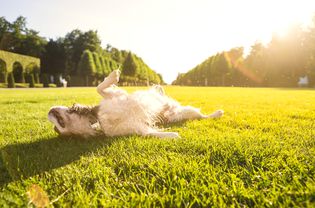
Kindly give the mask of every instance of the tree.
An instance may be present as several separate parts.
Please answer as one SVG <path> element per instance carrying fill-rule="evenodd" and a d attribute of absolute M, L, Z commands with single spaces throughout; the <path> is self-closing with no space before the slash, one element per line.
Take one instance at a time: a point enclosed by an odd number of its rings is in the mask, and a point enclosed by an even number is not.
<path fill-rule="evenodd" d="M 313 18 L 313 23 L 309 28 L 307 33 L 305 34 L 303 44 L 307 53 L 305 56 L 307 58 L 305 68 L 305 72 L 308 76 L 310 80 L 310 86 L 315 86 L 315 15 Z"/>
<path fill-rule="evenodd" d="M 7 21 L 4 17 L 0 17 L 0 49 L 17 53 L 39 57 L 41 60 L 41 69 L 34 74 L 35 83 L 39 81 L 39 72 L 54 76 L 57 83 L 61 76 L 66 77 L 74 76 L 71 84 L 81 84 L 79 74 L 83 75 L 90 80 L 96 76 L 108 75 L 112 71 L 125 63 L 126 75 L 122 72 L 122 79 L 126 76 L 132 82 L 142 82 L 148 78 L 148 69 L 150 69 L 143 61 L 143 60 L 130 52 L 124 50 L 120 50 L 108 44 L 105 50 L 101 46 L 101 41 L 96 31 L 90 30 L 85 32 L 77 29 L 70 32 L 64 37 L 56 39 L 51 39 L 47 42 L 45 38 L 39 36 L 37 31 L 27 28 L 27 22 L 25 17 L 21 16 L 11 23 Z M 151 78 L 157 81 L 161 79 L 156 78 L 156 74 L 153 70 Z M 83 58 L 83 53 L 87 50 L 94 54 L 90 60 L 90 53 L 86 52 Z M 4 72 L 0 66 L 1 74 L 3 79 Z"/>
<path fill-rule="evenodd" d="M 99 55 L 95 52 L 93 53 L 91 54 L 93 54 L 93 58 L 96 70 L 96 74 L 99 78 L 103 73 L 102 66 L 101 64 Z"/>
<path fill-rule="evenodd" d="M 45 50 L 41 58 L 41 69 L 43 73 L 55 74 L 58 73 L 66 74 L 66 54 L 63 39 L 60 38 L 55 41 L 51 38 L 45 47 Z"/>
<path fill-rule="evenodd" d="M 44 49 L 44 45 L 46 44 L 46 40 L 38 35 L 37 31 L 30 29 L 26 27 L 27 22 L 25 17 L 20 16 L 12 23 L 9 22 L 3 17 L 0 18 L 0 49 L 17 53 L 33 56 L 40 57 Z"/>
<path fill-rule="evenodd" d="M 10 34 L 11 26 L 10 22 L 7 21 L 4 17 L 0 17 L 0 49 L 3 50 L 8 50 L 10 48 L 11 44 L 11 38 L 12 38 Z"/>
<path fill-rule="evenodd" d="M 129 52 L 124 62 L 123 67 L 123 71 L 124 75 L 131 76 L 135 76 L 137 71 L 137 66 L 133 57 L 132 53 L 130 52 Z"/>
<path fill-rule="evenodd" d="M 80 61 L 78 65 L 78 72 L 79 74 L 84 76 L 85 78 L 85 85 L 88 86 L 91 84 L 91 77 L 95 75 L 97 71 L 96 68 L 94 61 L 93 55 L 91 51 L 87 50 L 85 50 L 82 55 Z"/>
<path fill-rule="evenodd" d="M 64 42 L 65 42 L 65 47 L 67 58 L 67 69 L 70 73 L 71 74 L 75 74 L 81 57 L 83 53 L 83 51 L 88 50 L 92 52 L 99 52 L 101 45 L 100 47 L 101 42 L 98 36 L 96 31 L 89 30 L 89 31 L 83 33 L 83 32 L 77 29 L 72 31 L 66 35 Z"/>

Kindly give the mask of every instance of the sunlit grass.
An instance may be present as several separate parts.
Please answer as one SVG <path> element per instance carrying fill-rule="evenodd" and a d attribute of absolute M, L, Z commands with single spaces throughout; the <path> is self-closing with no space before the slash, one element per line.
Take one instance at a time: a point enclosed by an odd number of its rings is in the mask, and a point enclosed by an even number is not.
<path fill-rule="evenodd" d="M 298 207 L 315 206 L 315 90 L 283 89 L 217 88 L 167 87 L 167 94 L 185 104 L 200 107 L 206 114 L 218 109 L 225 109 L 225 115 L 221 119 L 192 121 L 168 126 L 171 130 L 179 132 L 182 138 L 176 139 L 141 138 L 137 136 L 83 139 L 73 138 L 58 138 L 47 118 L 47 112 L 52 105 L 71 105 L 76 102 L 86 104 L 97 104 L 100 98 L 93 88 L 53 89 L 0 90 L 0 149 L 1 153 L 0 168 L 0 204 L 10 207 L 15 206 L 26 206 L 29 201 L 26 193 L 34 183 L 45 191 L 53 205 L 73 207 L 124 206 L 196 206 L 237 206 Z M 131 92 L 137 88 L 127 88 Z"/>

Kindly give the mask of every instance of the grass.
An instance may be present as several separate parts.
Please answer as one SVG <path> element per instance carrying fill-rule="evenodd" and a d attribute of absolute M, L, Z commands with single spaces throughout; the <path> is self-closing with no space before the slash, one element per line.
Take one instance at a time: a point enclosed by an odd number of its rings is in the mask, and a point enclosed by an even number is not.
<path fill-rule="evenodd" d="M 58 138 L 47 118 L 47 112 L 52 105 L 71 105 L 75 102 L 86 104 L 97 104 L 100 98 L 92 88 L 0 90 L 0 205 L 6 207 L 15 207 L 28 206 L 29 200 L 27 193 L 34 184 L 42 189 L 43 194 L 47 194 L 52 206 L 61 207 L 131 207 L 135 206 L 150 207 L 210 207 L 315 207 L 315 91 L 296 89 L 210 88 L 176 87 L 166 87 L 167 94 L 183 103 L 199 107 L 206 113 L 219 109 L 225 109 L 225 115 L 221 119 L 192 121 L 166 126 L 172 130 L 180 133 L 182 139 L 159 139 L 151 137 L 143 138 L 137 136 L 83 139 L 75 138 Z M 137 88 L 126 88 L 131 92 Z"/>

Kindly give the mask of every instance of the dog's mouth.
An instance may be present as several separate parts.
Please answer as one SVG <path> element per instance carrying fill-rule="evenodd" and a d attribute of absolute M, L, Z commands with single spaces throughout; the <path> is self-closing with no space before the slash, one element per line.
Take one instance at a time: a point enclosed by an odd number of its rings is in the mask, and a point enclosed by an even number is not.
<path fill-rule="evenodd" d="M 54 129 L 58 134 L 62 134 L 61 133 L 57 127 L 55 126 L 54 125 Z"/>
<path fill-rule="evenodd" d="M 51 109 L 48 114 L 54 117 L 58 123 L 62 128 L 65 128 L 65 124 L 64 120 L 60 114 L 56 109 Z M 57 127 L 55 125 L 55 132 L 56 130 L 59 134 L 60 133 Z"/>

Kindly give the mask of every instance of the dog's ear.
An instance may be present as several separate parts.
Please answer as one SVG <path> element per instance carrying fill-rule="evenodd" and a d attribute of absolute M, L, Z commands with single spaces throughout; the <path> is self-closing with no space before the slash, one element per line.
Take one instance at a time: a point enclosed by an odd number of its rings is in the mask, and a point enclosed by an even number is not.
<path fill-rule="evenodd" d="M 93 116 L 97 117 L 97 116 L 99 109 L 99 105 L 95 106 L 94 105 L 91 109 L 91 112 Z"/>
<path fill-rule="evenodd" d="M 83 106 L 85 105 L 77 104 L 75 102 L 71 108 L 70 107 L 68 111 L 71 115 L 71 113 L 75 113 L 81 116 L 85 116 L 89 119 L 92 124 L 97 122 L 97 115 L 99 107 L 100 106 Z"/>
<path fill-rule="evenodd" d="M 73 106 L 69 108 L 68 112 L 71 113 L 76 113 L 80 115 L 85 115 L 89 113 L 90 113 L 90 107 L 75 103 L 72 105 Z"/>

